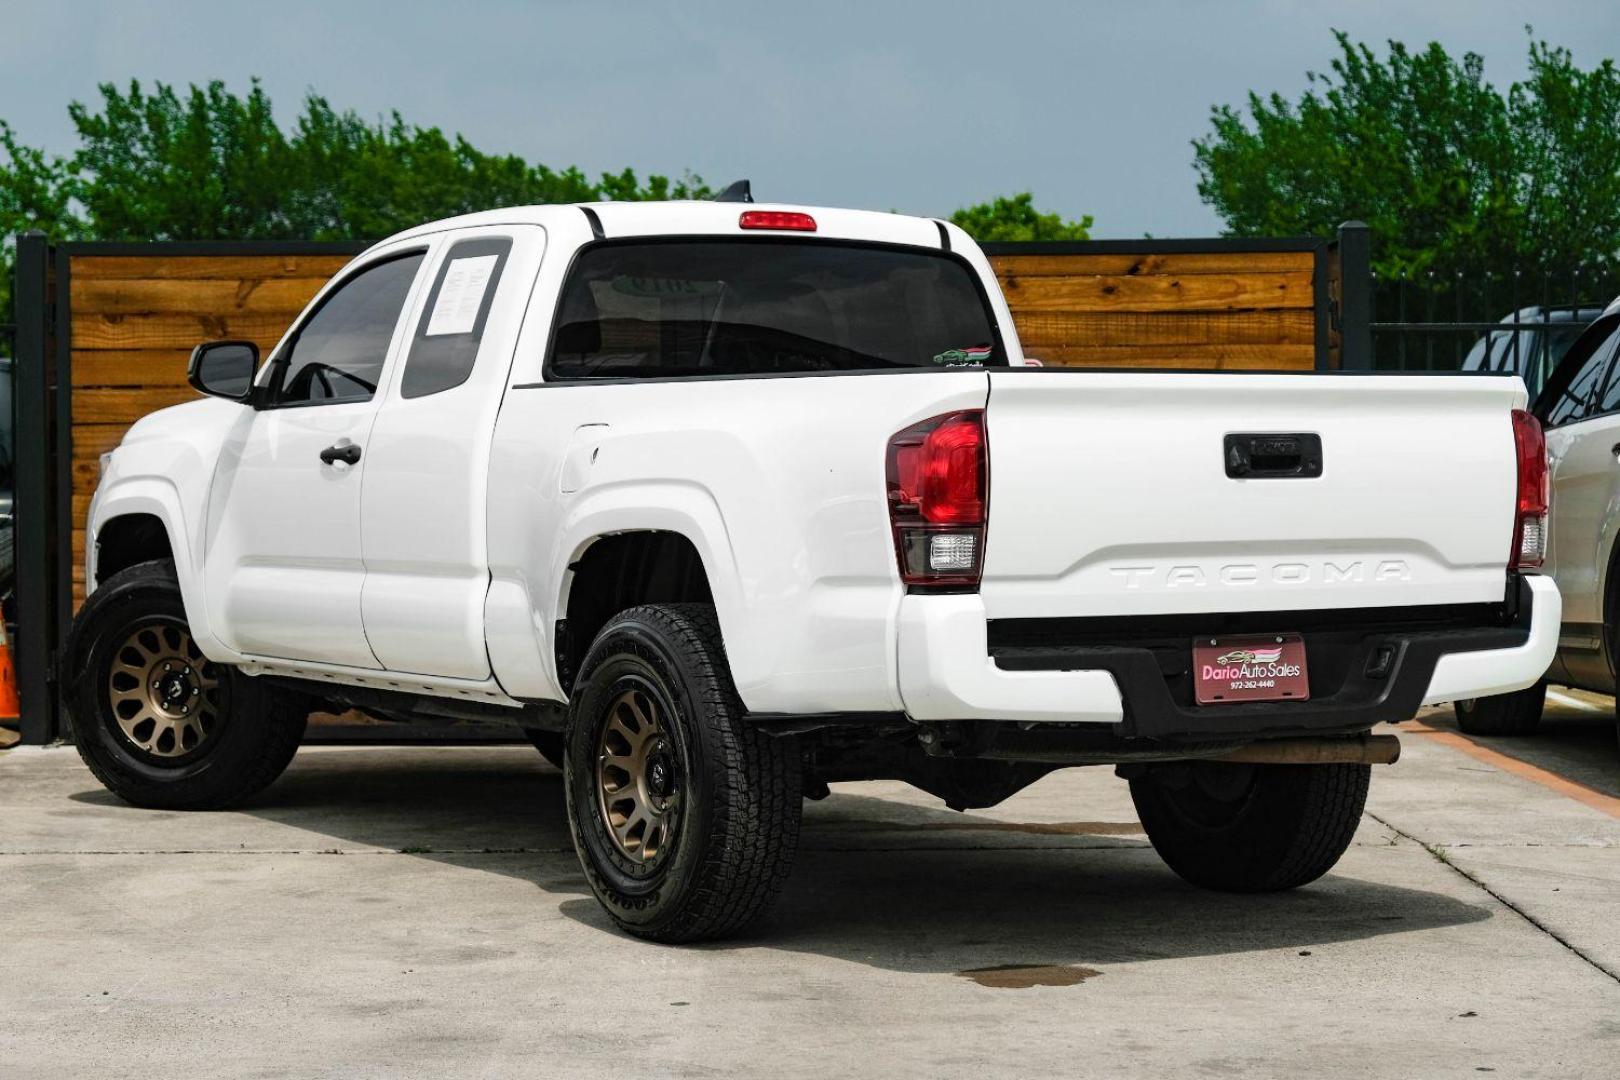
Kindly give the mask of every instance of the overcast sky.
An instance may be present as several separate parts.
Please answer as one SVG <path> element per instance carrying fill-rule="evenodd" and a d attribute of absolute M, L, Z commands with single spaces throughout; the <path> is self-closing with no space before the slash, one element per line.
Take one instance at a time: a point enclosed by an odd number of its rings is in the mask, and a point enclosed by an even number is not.
<path fill-rule="evenodd" d="M 549 165 L 673 174 L 689 168 L 714 184 L 750 177 L 759 198 L 941 214 L 1000 193 L 1033 190 L 1040 206 L 1070 215 L 1095 214 L 1095 236 L 1199 236 L 1219 232 L 1219 221 L 1197 198 L 1189 141 L 1205 131 L 1211 104 L 1241 101 L 1250 89 L 1296 95 L 1333 57 L 1332 27 L 1369 42 L 1440 40 L 1454 52 L 1480 51 L 1491 80 L 1502 87 L 1524 72 L 1526 22 L 1549 41 L 1570 46 L 1584 67 L 1620 52 L 1620 4 L 1612 0 L 1542 0 L 1538 3 L 1390 0 L 1067 3 L 1049 0 L 990 3 L 653 3 L 381 2 L 96 2 L 0 0 L 0 112 L 24 141 L 63 153 L 76 144 L 65 105 L 95 98 L 97 82 L 155 79 L 179 84 L 222 78 L 239 92 L 259 75 L 287 124 L 310 89 L 370 117 L 397 108 L 410 122 L 462 132 L 482 150 L 512 152 Z"/>

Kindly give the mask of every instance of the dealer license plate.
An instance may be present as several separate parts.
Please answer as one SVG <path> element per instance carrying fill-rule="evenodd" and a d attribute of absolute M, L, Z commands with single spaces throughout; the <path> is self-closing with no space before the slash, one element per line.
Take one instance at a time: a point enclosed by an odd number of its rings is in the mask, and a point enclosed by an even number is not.
<path fill-rule="evenodd" d="M 1200 705 L 1265 700 L 1307 700 L 1309 696 L 1305 644 L 1298 634 L 1271 635 L 1196 639 L 1193 646 L 1195 698 Z"/>

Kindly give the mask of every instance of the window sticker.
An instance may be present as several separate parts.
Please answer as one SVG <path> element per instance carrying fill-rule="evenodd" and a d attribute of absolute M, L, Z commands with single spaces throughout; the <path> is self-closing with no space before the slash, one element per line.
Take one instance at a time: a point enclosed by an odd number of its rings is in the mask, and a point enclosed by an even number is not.
<path fill-rule="evenodd" d="M 485 255 L 452 260 L 441 287 L 424 336 L 429 337 L 472 333 L 492 274 L 499 256 Z"/>
<path fill-rule="evenodd" d="M 969 366 L 980 365 L 989 359 L 993 351 L 992 345 L 977 345 L 959 349 L 949 349 L 932 357 L 934 363 L 946 366 Z"/>

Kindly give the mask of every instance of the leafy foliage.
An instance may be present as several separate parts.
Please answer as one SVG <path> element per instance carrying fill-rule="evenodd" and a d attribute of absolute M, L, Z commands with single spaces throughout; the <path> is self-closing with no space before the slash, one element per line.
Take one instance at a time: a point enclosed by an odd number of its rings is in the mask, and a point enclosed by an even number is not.
<path fill-rule="evenodd" d="M 1588 72 L 1576 66 L 1569 51 L 1531 39 L 1528 77 L 1501 93 L 1485 79 L 1483 58 L 1471 52 L 1456 60 L 1437 42 L 1415 52 L 1391 40 L 1386 58 L 1336 32 L 1340 53 L 1327 75 L 1308 74 L 1310 86 L 1298 100 L 1250 94 L 1246 114 L 1225 104 L 1211 110 L 1212 133 L 1194 142 L 1199 191 L 1235 235 L 1329 235 L 1347 218 L 1367 221 L 1375 238 L 1375 265 L 1380 274 L 1454 273 L 1466 267 L 1569 266 L 1612 259 L 1620 249 L 1620 73 L 1609 59 Z"/>
<path fill-rule="evenodd" d="M 76 231 L 76 222 L 71 213 L 67 166 L 58 159 L 50 158 L 38 150 L 19 145 L 10 127 L 0 119 L 0 191 L 0 323 L 9 322 L 11 309 L 13 238 L 16 233 L 32 229 L 43 229 L 55 235 L 70 236 Z M 0 338 L 0 346 L 7 344 Z"/>
<path fill-rule="evenodd" d="M 575 167 L 556 169 L 512 155 L 484 154 L 461 136 L 407 123 L 397 112 L 375 123 L 311 93 L 289 128 L 277 123 L 270 99 L 256 80 L 244 97 L 217 81 L 181 89 L 159 82 L 147 89 L 134 80 L 126 88 L 103 83 L 97 104 L 68 106 L 81 145 L 65 160 L 17 144 L 9 127 L 0 126 L 0 244 L 23 229 L 45 229 L 54 239 L 151 240 L 371 240 L 426 220 L 501 206 L 585 201 L 707 198 L 714 194 L 698 175 L 640 177 L 631 168 L 592 179 Z M 986 240 L 1085 238 L 1090 216 L 1077 223 L 1035 211 L 1028 193 L 959 211 L 952 219 Z M 7 318 L 12 280 L 9 247 L 0 247 L 0 322 Z"/>
<path fill-rule="evenodd" d="M 182 92 L 159 82 L 149 94 L 135 81 L 126 91 L 104 84 L 99 112 L 77 103 L 69 107 L 82 144 L 72 160 L 73 193 L 84 212 L 88 233 L 106 239 L 372 239 L 422 221 L 505 205 L 596 200 L 707 196 L 708 188 L 695 176 L 675 182 L 654 174 L 643 185 L 631 169 L 591 181 L 576 167 L 560 171 L 513 156 L 483 154 L 462 137 L 408 124 L 397 112 L 375 124 L 350 111 L 339 112 L 319 95 L 308 95 L 289 133 L 276 124 L 269 99 L 256 81 L 246 97 L 237 97 L 218 81 Z"/>
<path fill-rule="evenodd" d="M 980 242 L 997 242 L 1047 240 L 1087 240 L 1094 218 L 1086 214 L 1078 221 L 1065 221 L 1059 214 L 1038 212 L 1029 191 L 1009 197 L 999 197 L 988 203 L 983 203 L 957 210 L 949 219 Z"/>

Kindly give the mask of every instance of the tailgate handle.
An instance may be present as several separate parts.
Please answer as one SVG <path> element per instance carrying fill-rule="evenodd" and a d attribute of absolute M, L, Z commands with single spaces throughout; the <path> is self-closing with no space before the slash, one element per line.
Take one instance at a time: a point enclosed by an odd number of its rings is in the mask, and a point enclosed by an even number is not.
<path fill-rule="evenodd" d="M 1225 468 L 1227 477 L 1248 479 L 1269 478 L 1313 478 L 1322 475 L 1322 451 L 1320 435 L 1313 433 L 1235 433 L 1224 436 Z"/>

